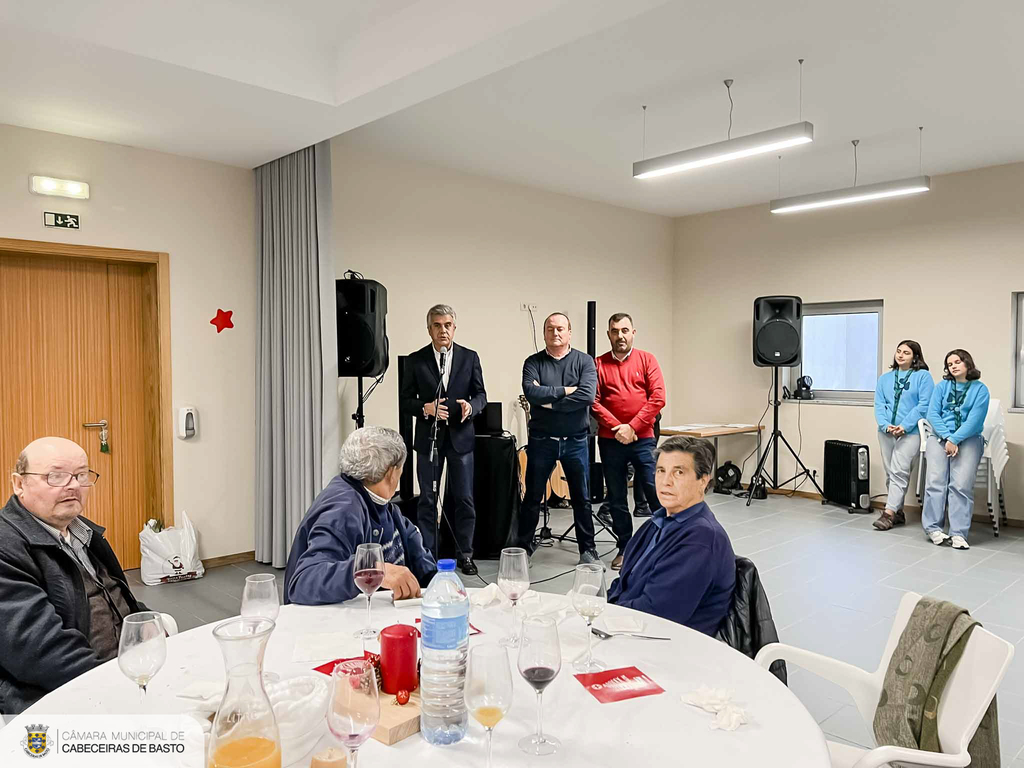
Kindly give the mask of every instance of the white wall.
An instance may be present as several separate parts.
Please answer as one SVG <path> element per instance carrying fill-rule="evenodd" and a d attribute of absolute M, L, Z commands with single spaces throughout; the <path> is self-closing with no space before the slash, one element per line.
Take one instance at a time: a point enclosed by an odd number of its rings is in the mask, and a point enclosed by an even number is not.
<path fill-rule="evenodd" d="M 1024 289 L 1024 163 L 932 178 L 933 191 L 913 198 L 784 216 L 770 214 L 767 204 L 683 218 L 676 221 L 675 324 L 675 418 L 687 421 L 753 422 L 762 414 L 771 370 L 754 368 L 751 358 L 752 301 L 759 295 L 799 295 L 806 303 L 883 299 L 883 347 L 887 360 L 901 338 L 920 340 L 935 379 L 940 378 L 943 356 L 957 346 L 971 351 L 994 398 L 1000 398 L 1005 411 L 1011 404 L 1011 292 Z M 813 404 L 802 406 L 803 461 L 821 472 L 824 439 L 842 439 L 869 444 L 872 450 L 872 494 L 884 493 L 884 475 L 878 456 L 875 422 L 871 408 Z M 1006 470 L 1009 516 L 1024 520 L 1024 414 L 1006 414 L 1011 461 Z M 782 406 L 782 429 L 795 448 L 799 439 L 797 404 Z M 723 458 L 743 459 L 753 442 L 722 441 Z M 784 461 L 784 479 L 794 474 L 791 461 Z M 752 458 L 743 479 L 748 480 L 755 464 Z"/>
<path fill-rule="evenodd" d="M 188 403 L 199 408 L 200 435 L 189 442 L 174 439 L 174 485 L 176 510 L 187 510 L 199 533 L 202 558 L 253 550 L 255 439 L 255 360 L 258 263 L 255 246 L 253 171 L 132 148 L 0 125 L 0 237 L 5 237 L 168 252 L 170 256 L 171 302 L 172 399 L 175 408 Z M 27 191 L 30 173 L 85 180 L 91 184 L 91 200 L 79 201 L 33 196 Z M 82 230 L 75 232 L 42 228 L 42 210 L 53 208 L 82 215 Z M 219 334 L 209 322 L 219 308 L 234 311 L 235 328 Z"/>
<path fill-rule="evenodd" d="M 632 313 L 638 330 L 637 345 L 658 355 L 672 391 L 672 298 L 673 220 L 425 165 L 393 156 L 371 155 L 347 146 L 344 135 L 333 139 L 334 246 L 338 276 L 350 268 L 388 287 L 388 328 L 393 366 L 366 406 L 367 423 L 397 427 L 397 358 L 429 343 L 424 313 L 434 303 L 449 303 L 459 315 L 456 342 L 479 351 L 489 400 L 502 400 L 506 426 L 524 438 L 521 410 L 512 406 L 521 391 L 521 364 L 534 349 L 529 315 L 518 308 L 521 301 L 537 302 L 537 343 L 543 348 L 541 323 L 546 315 L 557 310 L 568 312 L 573 322 L 573 346 L 586 350 L 586 301 L 597 300 L 599 354 L 609 349 L 603 331 L 608 316 L 617 310 Z M 355 379 L 341 379 L 344 434 L 353 428 L 349 416 L 355 409 Z"/>

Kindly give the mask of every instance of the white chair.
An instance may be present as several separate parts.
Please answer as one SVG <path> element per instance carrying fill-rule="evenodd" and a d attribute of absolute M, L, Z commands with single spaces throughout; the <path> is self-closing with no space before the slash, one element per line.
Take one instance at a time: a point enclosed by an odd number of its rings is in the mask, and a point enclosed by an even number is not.
<path fill-rule="evenodd" d="M 160 614 L 167 636 L 173 636 L 179 633 L 178 626 L 176 621 L 172 615 L 168 613 L 160 613 Z"/>
<path fill-rule="evenodd" d="M 938 736 L 945 753 L 936 753 L 887 745 L 868 750 L 828 741 L 832 768 L 880 768 L 894 761 L 941 768 L 962 768 L 970 763 L 968 746 L 1003 678 L 1014 653 L 1013 645 L 979 626 L 974 629 L 962 656 L 948 682 L 938 710 Z M 774 643 L 763 647 L 756 657 L 756 662 L 766 669 L 776 660 L 783 659 L 841 686 L 851 694 L 865 723 L 871 727 L 891 657 L 921 595 L 909 592 L 902 599 L 878 668 L 870 673 L 847 663 L 789 645 Z"/>
<path fill-rule="evenodd" d="M 1005 420 L 999 399 L 991 399 L 982 434 L 985 444 L 983 456 L 979 464 L 975 485 L 983 485 L 986 490 L 987 507 L 995 538 L 999 536 L 1001 523 L 1005 525 L 1007 518 L 1003 480 L 1003 473 L 1008 462 L 1009 456 L 1005 435 Z M 920 419 L 919 428 L 922 439 L 921 444 L 917 488 L 918 502 L 922 503 L 926 478 L 926 439 L 935 433 L 927 419 Z M 996 515 L 995 506 L 998 501 L 999 513 Z"/>

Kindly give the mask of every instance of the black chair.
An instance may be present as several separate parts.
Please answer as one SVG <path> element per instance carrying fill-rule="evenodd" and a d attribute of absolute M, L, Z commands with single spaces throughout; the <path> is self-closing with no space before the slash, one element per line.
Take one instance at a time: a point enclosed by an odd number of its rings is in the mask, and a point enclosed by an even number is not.
<path fill-rule="evenodd" d="M 772 616 L 769 602 L 753 562 L 745 557 L 736 557 L 736 582 L 729 610 L 716 634 L 716 638 L 753 659 L 763 646 L 780 641 Z M 778 660 L 770 666 L 769 671 L 780 679 L 783 684 L 787 684 L 787 670 L 784 660 Z"/>

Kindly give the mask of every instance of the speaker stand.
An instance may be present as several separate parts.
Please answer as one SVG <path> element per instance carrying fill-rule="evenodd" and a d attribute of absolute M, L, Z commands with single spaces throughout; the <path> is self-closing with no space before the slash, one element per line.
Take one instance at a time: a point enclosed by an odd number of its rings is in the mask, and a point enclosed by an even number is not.
<path fill-rule="evenodd" d="M 766 488 L 777 490 L 802 477 L 809 479 L 822 497 L 825 497 L 813 474 L 806 466 L 786 439 L 779 427 L 779 409 L 781 402 L 779 392 L 779 366 L 773 366 L 773 432 L 767 443 L 749 484 L 746 506 L 750 506 L 752 499 L 766 497 L 761 495 Z M 778 477 L 779 441 L 790 451 L 800 469 L 796 475 L 780 483 Z M 772 472 L 770 476 L 764 467 L 770 450 L 773 459 Z"/>
<path fill-rule="evenodd" d="M 350 417 L 355 421 L 357 429 L 360 429 L 364 427 L 364 411 L 363 407 L 364 403 L 363 378 L 361 376 L 357 378 L 357 408 L 355 413 Z"/>

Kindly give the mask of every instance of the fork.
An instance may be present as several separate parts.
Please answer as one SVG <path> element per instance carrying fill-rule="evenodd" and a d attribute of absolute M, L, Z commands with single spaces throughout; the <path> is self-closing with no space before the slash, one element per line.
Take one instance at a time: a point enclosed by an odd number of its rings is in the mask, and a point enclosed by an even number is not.
<path fill-rule="evenodd" d="M 601 639 L 606 640 L 615 637 L 629 637 L 638 639 L 653 640 L 670 640 L 671 638 L 665 637 L 653 636 L 631 633 L 620 633 L 612 634 L 594 627 L 591 628 L 592 633 Z"/>

